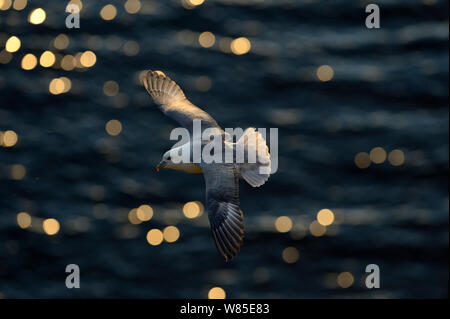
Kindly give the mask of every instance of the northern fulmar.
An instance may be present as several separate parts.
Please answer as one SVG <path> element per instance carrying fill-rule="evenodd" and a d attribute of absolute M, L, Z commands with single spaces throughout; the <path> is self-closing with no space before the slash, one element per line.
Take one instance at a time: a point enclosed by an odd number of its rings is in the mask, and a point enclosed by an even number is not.
<path fill-rule="evenodd" d="M 164 154 L 162 160 L 157 167 L 158 172 L 161 168 L 175 169 L 191 173 L 203 173 L 206 186 L 206 209 L 216 246 L 221 255 L 228 261 L 235 257 L 242 245 L 244 234 L 244 227 L 243 214 L 240 209 L 239 196 L 239 177 L 241 177 L 254 187 L 259 187 L 267 181 L 270 175 L 270 154 L 265 140 L 261 134 L 253 128 L 249 128 L 244 131 L 241 137 L 234 140 L 229 138 L 229 134 L 221 129 L 215 120 L 207 113 L 190 102 L 176 83 L 160 71 L 147 71 L 142 78 L 142 82 L 155 103 L 158 104 L 163 113 L 175 121 L 190 132 L 190 141 L 182 146 L 175 146 Z M 176 148 L 192 151 L 196 142 L 194 128 L 196 120 L 201 122 L 201 132 L 207 129 L 216 129 L 224 138 L 221 146 L 225 152 L 232 149 L 233 156 L 232 161 L 206 161 L 202 158 L 197 162 L 193 161 L 191 155 L 188 161 L 174 161 L 171 155 Z M 244 161 L 237 159 L 236 155 L 240 150 L 244 150 Z M 210 142 L 202 140 L 198 146 L 202 149 Z M 252 151 L 256 160 L 250 161 Z"/>

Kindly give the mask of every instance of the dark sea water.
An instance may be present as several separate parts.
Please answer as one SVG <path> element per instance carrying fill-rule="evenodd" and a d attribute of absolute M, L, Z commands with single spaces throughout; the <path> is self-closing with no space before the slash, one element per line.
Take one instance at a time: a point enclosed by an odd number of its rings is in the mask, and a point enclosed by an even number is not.
<path fill-rule="evenodd" d="M 449 47 L 448 0 L 380 0 L 381 29 L 367 29 L 365 7 L 370 1 L 209 0 L 192 10 L 184 9 L 180 1 L 144 1 L 138 14 L 126 13 L 123 1 L 83 1 L 80 30 L 64 28 L 66 1 L 32 1 L 22 10 L 0 10 L 0 53 L 10 35 L 20 37 L 22 47 L 6 62 L 0 63 L 0 132 L 15 131 L 19 139 L 13 147 L 0 147 L 0 298 L 206 298 L 211 287 L 222 287 L 229 298 L 411 298 L 448 297 L 449 191 Z M 167 170 L 154 171 L 163 154 L 173 143 L 168 137 L 175 124 L 158 110 L 139 82 L 139 73 L 146 69 L 161 70 L 178 82 L 191 102 L 205 109 L 224 127 L 275 127 L 279 129 L 278 171 L 259 189 L 240 181 L 240 197 L 246 225 L 246 237 L 238 257 L 226 264 L 215 248 L 206 215 L 188 220 L 181 210 L 187 201 L 205 201 L 203 176 Z M 361 152 L 368 153 L 377 146 L 388 152 L 397 149 L 405 156 L 400 166 L 393 166 L 388 159 L 363 169 L 355 166 L 355 156 Z M 98 57 L 93 67 L 66 71 L 58 66 L 62 56 L 90 50 Z M 58 51 L 56 66 L 49 68 L 39 66 L 28 72 L 21 68 L 22 57 L 29 52 L 39 57 L 44 50 Z M 151 228 L 161 229 L 175 224 L 182 236 L 175 242 L 151 247 L 145 238 Z M 333 211 L 335 220 L 323 236 L 314 236 L 308 227 L 324 207 Z M 152 205 L 153 219 L 133 226 L 127 218 L 130 210 L 143 204 Z M 76 263 L 81 269 L 81 290 L 65 288 L 65 266 Z M 377 264 L 380 269 L 380 289 L 365 288 L 366 265 Z M 251 41 L 251 51 L 241 56 L 229 52 L 229 39 L 245 37 Z M 71 90 L 64 94 L 49 94 L 50 80 L 63 76 L 71 80 Z M 278 216 L 290 216 L 294 229 L 286 234 L 276 231 L 273 223 Z M 41 7 L 48 13 L 45 23 L 36 26 L 26 20 L 32 9 Z M 60 231 L 52 237 L 42 232 L 42 220 L 54 217 L 60 224 Z M 100 19 L 99 10 L 109 2 L 117 6 L 117 16 L 111 22 Z M 122 122 L 122 132 L 117 136 L 108 136 L 104 125 L 113 118 Z M 210 30 L 216 37 L 212 48 L 203 48 L 198 41 L 199 33 Z M 316 73 L 321 65 L 329 65 L 335 73 L 329 82 L 318 81 Z M 282 259 L 285 247 L 296 247 L 300 259 L 291 265 Z M 32 218 L 32 227 L 22 230 L 17 223 L 17 213 L 26 211 Z M 59 51 L 51 43 L 61 32 L 69 36 L 70 46 Z M 119 86 L 119 94 L 107 97 L 102 90 L 106 81 L 115 81 Z M 349 288 L 340 288 L 337 278 L 342 272 L 350 272 L 354 282 Z M 134 56 L 125 55 L 128 41 L 137 41 L 140 51 Z M 16 163 L 27 169 L 24 178 L 13 178 Z"/>

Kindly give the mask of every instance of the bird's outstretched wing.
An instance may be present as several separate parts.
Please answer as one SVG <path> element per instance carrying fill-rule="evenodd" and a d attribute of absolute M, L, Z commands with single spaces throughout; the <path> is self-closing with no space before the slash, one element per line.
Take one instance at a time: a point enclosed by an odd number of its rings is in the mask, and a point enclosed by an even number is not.
<path fill-rule="evenodd" d="M 243 216 L 239 206 L 238 172 L 232 164 L 221 164 L 213 163 L 211 164 L 201 164 L 206 184 L 206 207 L 211 227 L 216 245 L 220 253 L 224 257 L 226 261 L 231 260 L 238 252 L 243 241 L 244 229 L 244 225 Z"/>
<path fill-rule="evenodd" d="M 221 130 L 216 121 L 207 113 L 198 107 L 194 105 L 187 99 L 179 86 L 167 76 L 159 72 L 149 70 L 141 80 L 154 101 L 159 105 L 161 110 L 168 116 L 190 131 L 192 135 L 193 120 L 201 120 L 201 131 L 207 128 L 217 128 Z"/>

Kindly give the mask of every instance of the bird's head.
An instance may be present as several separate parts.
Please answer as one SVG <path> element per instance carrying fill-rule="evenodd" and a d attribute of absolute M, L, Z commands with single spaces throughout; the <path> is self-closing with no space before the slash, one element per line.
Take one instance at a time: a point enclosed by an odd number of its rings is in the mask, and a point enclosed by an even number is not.
<path fill-rule="evenodd" d="M 163 154 L 161 162 L 157 165 L 156 170 L 159 171 L 164 168 L 169 168 L 175 170 L 182 171 L 193 174 L 198 174 L 202 173 L 202 170 L 198 164 L 192 163 L 188 160 L 183 162 L 182 158 L 179 157 L 179 148 L 175 148 L 170 150 Z"/>
<path fill-rule="evenodd" d="M 163 154 L 162 159 L 158 165 L 156 166 L 156 170 L 159 171 L 164 168 L 170 168 L 174 169 L 174 167 L 176 164 L 172 161 L 171 156 L 171 149 Z"/>

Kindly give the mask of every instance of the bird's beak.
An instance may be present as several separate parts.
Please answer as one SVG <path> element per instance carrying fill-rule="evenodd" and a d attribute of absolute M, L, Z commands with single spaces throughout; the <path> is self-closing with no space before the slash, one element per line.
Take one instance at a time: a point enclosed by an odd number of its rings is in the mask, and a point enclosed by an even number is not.
<path fill-rule="evenodd" d="M 166 166 L 166 162 L 165 161 L 161 161 L 156 167 L 156 171 L 158 171 L 158 172 Z"/>

